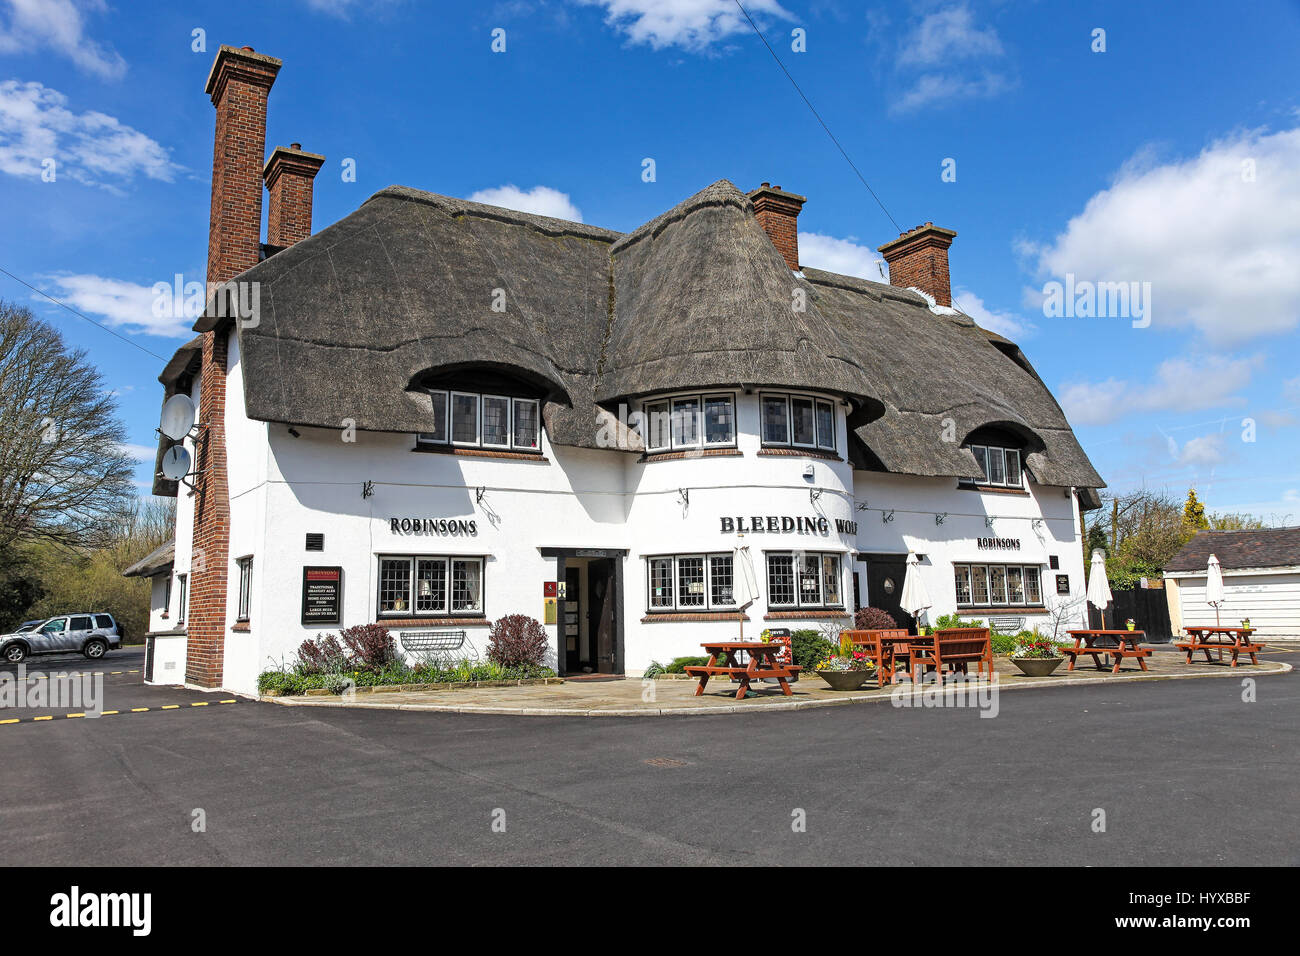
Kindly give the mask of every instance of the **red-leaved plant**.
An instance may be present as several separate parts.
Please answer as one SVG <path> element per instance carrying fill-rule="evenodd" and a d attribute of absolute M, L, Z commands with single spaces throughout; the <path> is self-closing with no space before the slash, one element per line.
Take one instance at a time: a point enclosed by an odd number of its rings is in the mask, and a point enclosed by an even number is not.
<path fill-rule="evenodd" d="M 543 626 L 536 619 L 526 615 L 516 614 L 499 617 L 491 626 L 487 651 L 488 659 L 505 667 L 528 666 L 540 667 L 544 665 L 550 652 L 550 643 Z"/>
<path fill-rule="evenodd" d="M 855 630 L 872 630 L 895 629 L 900 626 L 893 616 L 883 609 L 872 607 L 865 607 L 856 612 L 854 618 Z"/>
<path fill-rule="evenodd" d="M 304 674 L 313 674 L 343 671 L 347 663 L 347 655 L 336 636 L 318 634 L 315 639 L 307 639 L 300 646 L 298 653 L 298 672 Z"/>
<path fill-rule="evenodd" d="M 349 627 L 342 630 L 339 636 L 348 650 L 354 664 L 365 670 L 379 671 L 398 658 L 398 652 L 393 638 L 387 628 L 379 624 L 368 624 Z"/>

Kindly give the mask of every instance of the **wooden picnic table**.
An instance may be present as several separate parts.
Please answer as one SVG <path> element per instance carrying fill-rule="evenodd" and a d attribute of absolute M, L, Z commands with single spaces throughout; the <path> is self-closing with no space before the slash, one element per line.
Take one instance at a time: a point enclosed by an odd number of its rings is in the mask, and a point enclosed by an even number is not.
<path fill-rule="evenodd" d="M 754 642 L 707 642 L 701 645 L 710 656 L 707 664 L 686 666 L 685 672 L 691 676 L 698 676 L 700 680 L 694 696 L 702 695 L 711 676 L 726 676 L 740 684 L 735 699 L 744 699 L 753 680 L 765 678 L 776 678 L 785 697 L 793 695 L 788 682 L 800 669 L 797 665 L 783 665 L 776 660 L 786 646 L 782 643 Z M 737 655 L 742 652 L 747 653 L 749 660 L 744 666 L 738 662 Z M 726 663 L 718 664 L 719 655 Z"/>
<path fill-rule="evenodd" d="M 1135 658 L 1143 671 L 1147 670 L 1144 659 L 1153 652 L 1149 649 L 1143 649 L 1138 646 L 1145 637 L 1145 632 L 1140 630 L 1081 629 L 1067 631 L 1069 635 L 1075 638 L 1075 646 L 1062 648 L 1061 652 L 1071 658 L 1067 670 L 1073 670 L 1079 656 L 1088 655 L 1092 657 L 1097 670 L 1103 669 L 1100 659 L 1102 655 L 1115 658 L 1112 673 L 1118 674 L 1125 658 Z"/>
<path fill-rule="evenodd" d="M 1231 653 L 1231 667 L 1238 667 L 1238 655 L 1244 653 L 1250 656 L 1252 664 L 1258 665 L 1257 653 L 1261 651 L 1265 644 L 1252 641 L 1250 636 L 1255 632 L 1255 628 L 1235 627 L 1215 625 L 1188 627 L 1184 628 L 1191 640 L 1183 642 L 1176 642 L 1175 646 L 1186 652 L 1186 663 L 1192 663 L 1194 653 L 1199 650 L 1204 651 L 1206 663 L 1215 663 L 1211 653 L 1217 650 L 1218 662 L 1222 662 L 1225 649 Z"/>

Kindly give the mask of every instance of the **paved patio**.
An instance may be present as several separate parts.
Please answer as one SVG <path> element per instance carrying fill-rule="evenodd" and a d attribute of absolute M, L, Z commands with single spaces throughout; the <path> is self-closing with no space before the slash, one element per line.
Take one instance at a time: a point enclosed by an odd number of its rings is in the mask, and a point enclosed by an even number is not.
<path fill-rule="evenodd" d="M 446 690 L 399 691 L 374 694 L 357 694 L 350 700 L 328 697 L 265 698 L 287 706 L 410 710 L 538 716 L 646 716 L 708 714 L 831 706 L 888 700 L 896 688 L 876 688 L 872 682 L 855 692 L 831 692 L 817 675 L 808 673 L 791 686 L 794 696 L 784 697 L 777 685 L 760 684 L 763 689 L 738 702 L 734 697 L 735 685 L 726 680 L 711 680 L 703 696 L 694 696 L 697 681 L 684 679 L 577 681 L 544 685 Z M 1290 664 L 1262 659 L 1259 665 L 1186 664 L 1182 653 L 1160 648 L 1147 658 L 1148 671 L 1142 672 L 1136 663 L 1128 660 L 1118 676 L 1081 661 L 1074 671 L 1067 671 L 1068 662 L 1062 664 L 1051 678 L 1030 678 L 1022 675 L 1009 659 L 999 658 L 994 662 L 998 692 L 1012 689 L 1177 679 L 1246 678 L 1286 673 L 1292 669 Z M 912 693 L 910 684 L 904 683 L 897 692 Z M 933 687 L 933 681 L 925 681 L 920 690 Z"/>

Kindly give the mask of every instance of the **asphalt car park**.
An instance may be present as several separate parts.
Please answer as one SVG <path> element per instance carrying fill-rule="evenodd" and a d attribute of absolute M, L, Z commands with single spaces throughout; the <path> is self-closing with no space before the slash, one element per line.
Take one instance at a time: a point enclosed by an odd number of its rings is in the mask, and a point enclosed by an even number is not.
<path fill-rule="evenodd" d="M 0 865 L 441 863 L 763 863 L 1151 865 L 1300 863 L 1300 824 L 1293 811 L 1300 793 L 1300 760 L 1291 741 L 1300 715 L 1300 680 L 1294 673 L 1252 680 L 1248 667 L 1221 679 L 1160 681 L 1004 693 L 997 719 L 981 719 L 975 710 L 909 709 L 873 704 L 794 712 L 667 718 L 552 718 L 295 708 L 196 690 L 142 687 L 138 652 L 127 650 L 104 661 L 106 705 L 124 713 L 96 720 L 66 717 L 1 726 Z M 92 671 L 83 659 L 67 659 L 67 670 Z"/>

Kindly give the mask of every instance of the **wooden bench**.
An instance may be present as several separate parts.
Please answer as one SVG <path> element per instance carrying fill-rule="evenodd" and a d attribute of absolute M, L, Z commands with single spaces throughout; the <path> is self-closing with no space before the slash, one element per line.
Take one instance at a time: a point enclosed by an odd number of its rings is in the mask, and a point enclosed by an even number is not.
<path fill-rule="evenodd" d="M 895 668 L 895 643 L 906 643 L 909 636 L 907 629 L 903 628 L 894 629 L 856 630 L 843 631 L 841 636 L 847 634 L 855 647 L 862 648 L 868 657 L 876 664 L 878 687 L 883 687 L 886 682 L 893 683 Z"/>
<path fill-rule="evenodd" d="M 720 642 L 701 645 L 709 654 L 709 661 L 704 665 L 688 665 L 683 669 L 687 675 L 700 678 L 694 696 L 703 694 L 711 676 L 725 676 L 739 683 L 736 699 L 745 699 L 752 680 L 764 678 L 775 678 L 785 696 L 791 696 L 793 692 L 788 684 L 788 680 L 802 669 L 797 665 L 779 664 L 776 659 L 784 647 L 780 644 L 745 642 Z M 748 653 L 749 661 L 747 665 L 740 665 L 737 660 L 737 654 Z M 725 663 L 718 663 L 719 656 L 724 657 Z"/>
<path fill-rule="evenodd" d="M 1264 642 L 1251 642 L 1252 629 L 1239 628 L 1201 627 L 1188 627 L 1189 641 L 1175 642 L 1174 646 L 1186 652 L 1186 663 L 1191 665 L 1195 651 L 1204 651 L 1206 661 L 1210 663 L 1215 662 L 1210 652 L 1217 651 L 1219 662 L 1223 660 L 1224 651 L 1231 651 L 1231 667 L 1238 667 L 1238 655 L 1243 653 L 1248 654 L 1253 665 L 1258 665 L 1257 655 L 1265 646 Z M 1230 639 L 1216 640 L 1211 639 L 1217 633 Z"/>
<path fill-rule="evenodd" d="M 1144 658 L 1152 653 L 1151 649 L 1136 646 L 1145 638 L 1145 632 L 1140 630 L 1119 630 L 1090 629 L 1067 631 L 1069 635 L 1075 638 L 1075 644 L 1071 647 L 1061 647 L 1060 652 L 1071 659 L 1067 670 L 1074 670 L 1078 657 L 1090 654 L 1097 670 L 1104 670 L 1099 657 L 1104 656 L 1115 658 L 1112 673 L 1119 674 L 1124 658 L 1136 659 L 1142 671 L 1147 670 Z"/>
<path fill-rule="evenodd" d="M 977 667 L 977 677 L 982 676 L 985 666 L 991 681 L 993 673 L 993 660 L 991 648 L 991 633 L 989 628 L 955 628 L 934 631 L 932 646 L 919 646 L 912 649 L 912 665 L 922 664 L 935 671 L 937 680 L 941 683 L 945 680 L 944 666 L 948 665 L 954 672 L 960 671 L 964 675 L 968 674 L 968 664 L 975 663 Z"/>

